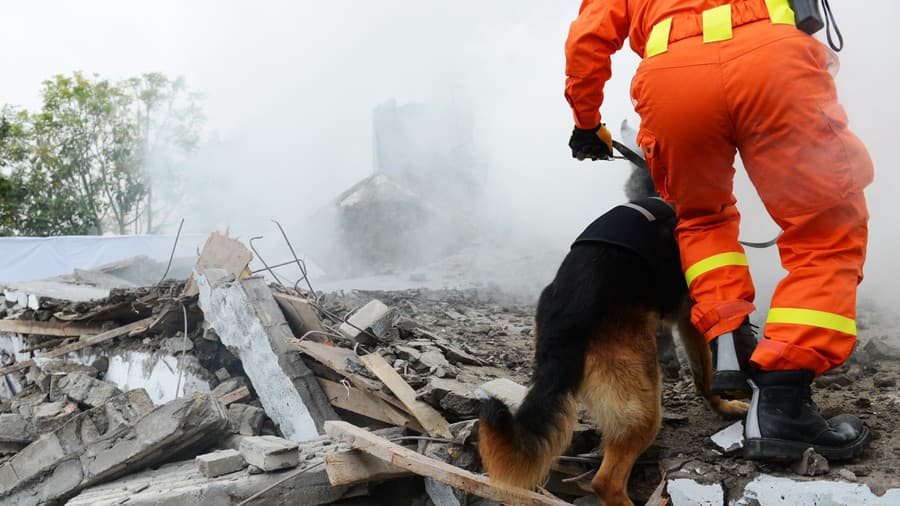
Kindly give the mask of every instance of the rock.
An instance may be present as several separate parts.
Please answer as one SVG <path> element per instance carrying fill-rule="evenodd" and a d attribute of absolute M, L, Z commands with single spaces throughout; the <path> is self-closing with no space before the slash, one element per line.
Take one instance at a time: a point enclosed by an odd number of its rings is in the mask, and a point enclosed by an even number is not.
<path fill-rule="evenodd" d="M 231 426 L 233 432 L 243 435 L 250 436 L 255 436 L 260 434 L 265 420 L 265 411 L 261 408 L 239 403 L 233 403 L 228 408 L 228 414 Z"/>
<path fill-rule="evenodd" d="M 36 437 L 32 428 L 27 418 L 19 414 L 9 413 L 4 414 L 0 414 L 0 443 L 31 443 Z"/>
<path fill-rule="evenodd" d="M 160 350 L 170 354 L 178 354 L 183 352 L 181 351 L 187 352 L 193 350 L 193 343 L 190 338 L 178 337 L 171 337 L 162 340 L 160 344 Z"/>
<path fill-rule="evenodd" d="M 892 388 L 896 386 L 896 378 L 888 376 L 876 376 L 874 380 L 874 387 L 885 389 L 886 388 Z"/>
<path fill-rule="evenodd" d="M 743 447 L 744 439 L 744 426 L 742 421 L 738 421 L 711 436 L 712 441 L 725 453 L 730 453 L 738 450 Z"/>
<path fill-rule="evenodd" d="M 341 324 L 338 330 L 346 337 L 362 344 L 374 344 L 378 341 L 382 341 L 389 335 L 394 323 L 398 317 L 397 311 L 376 299 L 369 302 L 350 316 L 347 321 Z"/>
<path fill-rule="evenodd" d="M 67 400 L 60 401 L 41 404 L 36 407 L 33 412 L 33 423 L 35 430 L 39 433 L 49 432 L 54 430 L 64 423 L 73 415 L 77 414 L 79 411 L 77 404 Z"/>
<path fill-rule="evenodd" d="M 855 473 L 848 469 L 844 468 L 837 470 L 838 477 L 844 480 L 853 482 L 857 481 L 857 477 Z"/>
<path fill-rule="evenodd" d="M 896 343 L 890 342 L 887 336 L 874 336 L 863 346 L 862 350 L 869 359 L 876 360 L 891 360 L 900 358 L 900 347 Z"/>
<path fill-rule="evenodd" d="M 214 397 L 219 398 L 241 387 L 250 386 L 250 382 L 244 376 L 236 376 L 222 382 L 211 391 L 211 393 Z"/>
<path fill-rule="evenodd" d="M 198 470 L 206 477 L 214 477 L 239 471 L 246 465 L 243 457 L 238 451 L 231 449 L 224 450 L 195 457 Z"/>
<path fill-rule="evenodd" d="M 229 372 L 223 367 L 215 371 L 215 375 L 217 379 L 221 382 L 225 381 L 231 377 Z"/>
<path fill-rule="evenodd" d="M 57 386 L 61 392 L 64 392 L 69 399 L 88 406 L 92 408 L 100 406 L 106 403 L 109 399 L 122 393 L 120 390 L 113 385 L 80 373 L 74 373 L 59 379 Z"/>
<path fill-rule="evenodd" d="M 261 474 L 265 473 L 265 471 L 258 467 L 254 465 L 249 465 L 247 469 L 248 469 L 248 473 L 252 475 Z"/>
<path fill-rule="evenodd" d="M 418 362 L 431 371 L 435 371 L 439 369 L 447 370 L 451 370 L 454 368 L 440 351 L 436 349 L 429 349 L 420 355 Z"/>
<path fill-rule="evenodd" d="M 299 462 L 299 452 L 297 443 L 273 436 L 256 436 L 241 438 L 239 445 L 239 450 L 248 464 L 256 466 L 267 472 L 288 468 L 296 467 Z"/>
<path fill-rule="evenodd" d="M 825 474 L 829 471 L 829 464 L 826 458 L 814 451 L 813 448 L 807 448 L 800 459 L 791 465 L 791 470 L 796 474 L 803 476 L 817 476 Z"/>
<path fill-rule="evenodd" d="M 422 398 L 432 405 L 441 409 L 456 418 L 470 418 L 477 415 L 480 405 L 472 386 L 453 379 L 431 378 L 423 391 Z"/>

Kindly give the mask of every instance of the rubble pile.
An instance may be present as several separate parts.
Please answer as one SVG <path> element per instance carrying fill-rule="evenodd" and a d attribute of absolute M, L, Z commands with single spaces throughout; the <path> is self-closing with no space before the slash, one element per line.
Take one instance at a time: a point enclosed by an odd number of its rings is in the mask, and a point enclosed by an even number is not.
<path fill-rule="evenodd" d="M 533 304 L 526 299 L 483 290 L 416 290 L 315 293 L 270 283 L 249 273 L 250 252 L 237 240 L 213 233 L 188 280 L 160 282 L 148 287 L 112 288 L 108 297 L 87 302 L 25 297 L 0 300 L 0 400 L 0 504 L 146 505 L 167 504 L 536 504 L 595 503 L 589 483 L 600 462 L 599 439 L 587 419 L 578 425 L 572 444 L 539 492 L 496 487 L 483 476 L 477 452 L 479 395 L 492 394 L 514 407 L 524 397 L 530 369 Z M 889 338 L 864 342 L 852 363 L 819 379 L 817 400 L 826 409 L 849 405 L 862 414 L 878 436 L 863 461 L 841 466 L 811 454 L 796 464 L 755 464 L 739 458 L 741 428 L 716 417 L 694 391 L 687 370 L 666 377 L 663 430 L 635 467 L 629 489 L 636 503 L 654 504 L 755 504 L 777 493 L 797 505 L 817 494 L 818 502 L 890 504 L 900 495 L 896 466 L 900 445 L 893 436 L 900 403 L 896 388 L 898 349 Z M 882 335 L 879 320 L 860 318 L 870 335 Z M 809 487 L 793 486 L 806 479 Z"/>

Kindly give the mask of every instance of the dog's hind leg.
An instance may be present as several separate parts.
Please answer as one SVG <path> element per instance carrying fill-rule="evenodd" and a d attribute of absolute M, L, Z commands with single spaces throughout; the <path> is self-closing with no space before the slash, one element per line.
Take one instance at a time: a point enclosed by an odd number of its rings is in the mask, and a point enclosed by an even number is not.
<path fill-rule="evenodd" d="M 634 464 L 638 457 L 651 443 L 659 430 L 661 418 L 661 380 L 654 339 L 658 319 L 644 313 L 639 318 L 646 321 L 630 321 L 627 328 L 605 329 L 608 339 L 596 340 L 589 346 L 586 356 L 585 375 L 579 394 L 582 401 L 602 434 L 604 455 L 601 466 L 592 481 L 592 488 L 606 506 L 629 506 L 633 504 L 627 495 L 627 484 Z"/>
<path fill-rule="evenodd" d="M 690 320 L 690 304 L 686 303 L 684 308 L 682 308 L 678 322 L 679 334 L 689 360 L 690 368 L 695 386 L 713 409 L 725 418 L 739 418 L 745 416 L 748 410 L 748 404 L 742 401 L 726 400 L 710 392 L 710 384 L 712 376 L 712 358 L 710 348 L 704 337 L 694 326 Z"/>

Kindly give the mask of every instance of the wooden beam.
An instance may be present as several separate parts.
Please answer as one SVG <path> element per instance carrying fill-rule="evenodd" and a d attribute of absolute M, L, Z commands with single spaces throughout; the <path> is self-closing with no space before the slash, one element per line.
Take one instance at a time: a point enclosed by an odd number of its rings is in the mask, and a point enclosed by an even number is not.
<path fill-rule="evenodd" d="M 84 335 L 90 335 L 102 333 L 101 327 L 97 325 L 84 325 L 69 323 L 38 321 L 18 320 L 0 320 L 0 332 L 7 332 L 19 334 L 26 334 L 59 337 L 76 337 Z"/>
<path fill-rule="evenodd" d="M 140 329 L 147 330 L 156 318 L 149 317 L 96 335 L 87 337 L 77 342 L 57 348 L 52 351 L 41 356 L 40 358 L 52 358 L 62 356 L 72 352 L 80 350 L 111 339 L 125 335 L 133 335 Z M 15 364 L 0 370 L 0 376 L 2 376 L 34 365 L 34 360 L 28 360 L 23 362 Z"/>
<path fill-rule="evenodd" d="M 281 309 L 292 331 L 296 337 L 300 338 L 310 333 L 307 338 L 313 341 L 318 342 L 328 341 L 330 339 L 325 334 L 329 334 L 324 327 L 316 310 L 307 299 L 282 293 L 273 292 L 273 296 Z"/>
<path fill-rule="evenodd" d="M 239 388 L 225 394 L 218 398 L 223 404 L 228 405 L 237 401 L 242 400 L 250 396 L 250 392 L 248 387 L 244 386 Z"/>
<path fill-rule="evenodd" d="M 425 429 L 429 435 L 452 439 L 449 424 L 439 412 L 426 403 L 417 399 L 415 391 L 403 379 L 385 360 L 379 353 L 371 353 L 360 358 L 364 365 L 389 388 L 392 393 L 406 406 L 408 410 Z"/>
<path fill-rule="evenodd" d="M 416 430 L 423 431 L 418 423 L 413 421 L 411 417 L 378 398 L 371 395 L 353 386 L 340 384 L 323 378 L 317 378 L 319 383 L 326 395 L 332 406 L 377 420 L 394 426 L 414 428 Z"/>
<path fill-rule="evenodd" d="M 412 475 L 410 471 L 394 466 L 378 458 L 358 450 L 343 451 L 327 454 L 324 458 L 327 475 L 332 486 L 351 485 L 373 481 L 392 479 Z"/>
<path fill-rule="evenodd" d="M 365 430 L 342 421 L 328 421 L 323 425 L 327 434 L 388 463 L 395 467 L 407 470 L 418 475 L 428 477 L 455 488 L 501 503 L 527 506 L 536 505 L 559 506 L 569 504 L 561 500 L 516 487 L 500 486 L 490 483 L 486 477 L 425 456 L 379 437 Z"/>

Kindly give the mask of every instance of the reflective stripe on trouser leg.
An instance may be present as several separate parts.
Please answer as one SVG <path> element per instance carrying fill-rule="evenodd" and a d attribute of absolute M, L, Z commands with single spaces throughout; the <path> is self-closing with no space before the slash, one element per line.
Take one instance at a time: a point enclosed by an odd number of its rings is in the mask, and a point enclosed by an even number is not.
<path fill-rule="evenodd" d="M 712 270 L 727 266 L 747 266 L 749 265 L 745 254 L 740 252 L 729 252 L 715 255 L 706 258 L 694 264 L 685 271 L 685 276 L 688 287 L 698 277 Z"/>

